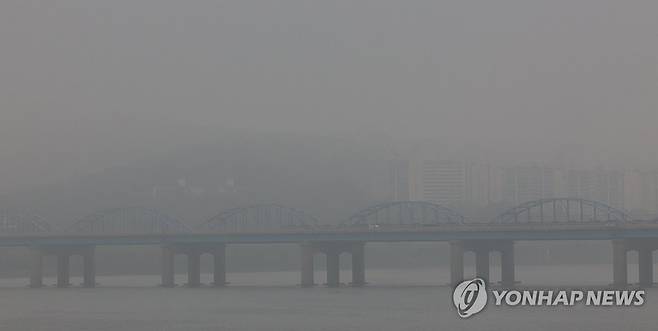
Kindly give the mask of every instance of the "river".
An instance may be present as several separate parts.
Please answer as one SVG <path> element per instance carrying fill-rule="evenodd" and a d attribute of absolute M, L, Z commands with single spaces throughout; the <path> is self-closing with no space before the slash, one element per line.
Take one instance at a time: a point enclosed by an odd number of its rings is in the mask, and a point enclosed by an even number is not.
<path fill-rule="evenodd" d="M 445 285 L 450 277 L 447 269 L 383 269 L 367 270 L 369 285 L 363 288 L 344 287 L 331 289 L 320 286 L 308 289 L 297 287 L 299 272 L 228 273 L 230 285 L 225 288 L 158 288 L 158 275 L 124 276 L 98 276 L 99 287 L 91 289 L 76 287 L 61 290 L 51 286 L 39 289 L 26 288 L 27 279 L 0 279 L 0 330 L 56 330 L 67 331 L 90 330 L 154 330 L 162 331 L 223 330 L 240 331 L 277 330 L 305 331 L 346 330 L 370 331 L 431 330 L 561 330 L 592 330 L 605 331 L 658 329 L 658 290 L 648 290 L 644 307 L 610 308 L 578 306 L 571 308 L 496 307 L 490 304 L 483 312 L 464 321 L 458 317 L 451 303 L 451 288 Z M 518 266 L 517 277 L 524 286 L 561 286 L 580 287 L 603 286 L 611 281 L 611 268 L 607 265 L 571 265 L 550 267 Z M 636 265 L 631 265 L 629 279 L 637 279 Z M 184 284 L 186 275 L 177 275 L 177 283 Z M 317 271 L 316 280 L 321 282 L 324 278 L 322 271 Z M 341 273 L 342 280 L 349 280 L 349 270 Z M 45 278 L 45 284 L 53 284 L 55 279 Z M 82 280 L 73 276 L 72 283 L 79 284 Z M 499 270 L 493 268 L 492 275 L 499 275 Z M 211 276 L 204 273 L 203 278 L 207 282 Z M 467 275 L 473 272 L 467 268 Z"/>

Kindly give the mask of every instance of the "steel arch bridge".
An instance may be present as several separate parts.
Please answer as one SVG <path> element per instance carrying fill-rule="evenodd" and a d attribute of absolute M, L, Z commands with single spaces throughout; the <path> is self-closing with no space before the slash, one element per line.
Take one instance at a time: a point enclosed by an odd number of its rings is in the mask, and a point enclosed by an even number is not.
<path fill-rule="evenodd" d="M 586 199 L 572 198 L 554 198 L 550 199 L 542 199 L 523 203 L 500 214 L 491 223 L 500 224 L 552 223 L 593 223 L 597 222 L 612 223 L 626 222 L 631 220 L 630 216 L 626 214 L 623 210 L 615 208 L 603 203 Z"/>
<path fill-rule="evenodd" d="M 0 209 L 0 234 L 20 234 L 43 233 L 48 233 L 53 231 L 52 227 L 49 224 L 44 218 L 25 210 L 15 209 L 10 209 Z"/>
<path fill-rule="evenodd" d="M 311 215 L 295 208 L 274 204 L 259 204 L 229 209 L 218 214 L 205 222 L 202 227 L 208 230 L 223 232 L 267 231 L 289 229 L 298 229 L 311 228 L 319 225 L 318 219 Z"/>
<path fill-rule="evenodd" d="M 177 219 L 151 208 L 137 207 L 126 207 L 122 208 L 118 208 L 102 210 L 91 214 L 78 221 L 68 228 L 68 232 L 90 234 L 157 234 L 184 233 L 189 231 L 189 228 L 183 223 Z"/>
<path fill-rule="evenodd" d="M 459 225 L 464 223 L 464 216 L 449 208 L 428 202 L 420 201 L 396 201 L 375 205 L 362 210 L 353 215 L 344 225 L 349 226 L 426 226 L 449 225 Z"/>

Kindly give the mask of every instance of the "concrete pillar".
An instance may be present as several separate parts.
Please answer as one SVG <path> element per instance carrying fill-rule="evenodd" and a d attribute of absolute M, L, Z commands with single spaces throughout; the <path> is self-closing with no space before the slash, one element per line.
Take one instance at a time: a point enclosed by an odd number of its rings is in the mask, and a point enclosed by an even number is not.
<path fill-rule="evenodd" d="M 303 243 L 300 245 L 301 255 L 301 287 L 310 287 L 314 286 L 314 249 L 311 243 Z"/>
<path fill-rule="evenodd" d="M 69 252 L 61 252 L 57 254 L 57 287 L 61 288 L 70 286 L 69 260 Z"/>
<path fill-rule="evenodd" d="M 651 287 L 653 284 L 653 249 L 646 247 L 642 248 L 638 250 L 639 280 L 640 287 Z"/>
<path fill-rule="evenodd" d="M 340 284 L 340 266 L 339 262 L 340 256 L 340 251 L 336 249 L 329 249 L 326 253 L 326 269 L 327 277 L 326 275 L 327 283 L 327 287 L 338 287 Z"/>
<path fill-rule="evenodd" d="M 215 287 L 221 287 L 226 285 L 226 260 L 225 245 L 221 244 L 214 249 L 213 256 L 213 264 L 214 268 L 213 281 Z"/>
<path fill-rule="evenodd" d="M 503 243 L 500 250 L 501 256 L 501 283 L 503 287 L 513 287 L 515 284 L 515 273 L 514 250 L 514 243 L 512 241 Z"/>
<path fill-rule="evenodd" d="M 459 241 L 450 242 L 450 248 L 451 256 L 450 254 L 451 281 L 451 285 L 455 286 L 464 280 L 464 250 L 463 243 Z"/>
<path fill-rule="evenodd" d="M 489 272 L 490 260 L 489 255 L 490 257 L 490 252 L 488 248 L 483 247 L 475 249 L 476 261 L 476 276 L 485 280 L 485 282 L 489 282 L 489 276 L 490 276 Z"/>
<path fill-rule="evenodd" d="M 86 287 L 91 288 L 96 286 L 96 276 L 95 253 L 95 247 L 92 246 L 86 249 L 83 256 L 83 286 Z"/>
<path fill-rule="evenodd" d="M 364 286 L 366 282 L 365 279 L 365 243 L 356 243 L 352 248 L 352 286 Z"/>
<path fill-rule="evenodd" d="M 30 287 L 34 288 L 43 287 L 43 254 L 40 248 L 34 247 L 31 250 L 31 259 L 30 282 Z"/>
<path fill-rule="evenodd" d="M 618 288 L 623 288 L 627 287 L 628 283 L 627 278 L 627 254 L 626 245 L 624 240 L 612 240 L 613 248 L 613 285 Z"/>
<path fill-rule="evenodd" d="M 174 260 L 175 252 L 173 248 L 168 246 L 162 246 L 162 264 L 161 283 L 163 287 L 175 287 L 174 274 Z"/>
<path fill-rule="evenodd" d="M 187 287 L 198 287 L 201 285 L 200 276 L 200 259 L 201 253 L 198 251 L 193 249 L 187 253 L 187 262 L 188 276 L 188 280 Z"/>

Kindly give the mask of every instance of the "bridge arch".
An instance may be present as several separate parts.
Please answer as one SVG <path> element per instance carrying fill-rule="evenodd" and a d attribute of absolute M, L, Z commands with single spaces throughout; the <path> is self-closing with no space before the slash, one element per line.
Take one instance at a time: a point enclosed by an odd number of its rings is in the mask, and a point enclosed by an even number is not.
<path fill-rule="evenodd" d="M 155 209 L 135 206 L 129 207 L 107 209 L 95 212 L 78 221 L 68 228 L 68 232 L 90 234 L 155 234 L 178 233 L 188 232 L 189 228 L 183 223 L 177 219 L 161 212 Z"/>
<path fill-rule="evenodd" d="M 458 225 L 464 223 L 464 216 L 449 208 L 433 203 L 421 201 L 397 201 L 378 204 L 362 210 L 351 216 L 345 225 L 352 226 L 362 226 L 367 225 L 371 226 L 390 225 L 424 226 L 447 225 Z"/>
<path fill-rule="evenodd" d="M 303 211 L 290 207 L 274 204 L 260 204 L 234 208 L 223 211 L 206 221 L 202 226 L 206 229 L 213 231 L 242 232 L 247 231 L 266 231 L 286 229 L 300 229 L 312 227 L 319 225 L 318 219 L 311 215 Z"/>
<path fill-rule="evenodd" d="M 32 234 L 53 232 L 53 229 L 45 219 L 27 210 L 7 208 L 0 209 L 0 234 Z"/>
<path fill-rule="evenodd" d="M 603 203 L 591 200 L 576 198 L 553 198 L 549 199 L 543 199 L 526 202 L 511 208 L 498 215 L 492 223 L 503 224 L 546 223 L 575 223 L 610 222 L 616 223 L 629 221 L 630 217 L 626 212 Z"/>

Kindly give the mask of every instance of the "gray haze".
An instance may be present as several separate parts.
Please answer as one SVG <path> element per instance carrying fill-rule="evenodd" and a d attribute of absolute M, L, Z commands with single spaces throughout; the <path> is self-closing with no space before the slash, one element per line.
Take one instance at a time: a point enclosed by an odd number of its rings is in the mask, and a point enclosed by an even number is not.
<path fill-rule="evenodd" d="M 658 1 L 654 0 L 186 0 L 0 0 L 0 208 L 24 209 L 41 216 L 56 230 L 65 230 L 86 216 L 103 209 L 141 205 L 169 214 L 194 229 L 224 209 L 260 203 L 273 203 L 295 207 L 317 217 L 322 225 L 338 225 L 355 212 L 383 201 L 417 199 L 410 194 L 400 199 L 396 191 L 414 183 L 409 160 L 422 151 L 486 164 L 486 185 L 472 185 L 477 197 L 452 207 L 470 220 L 487 220 L 517 203 L 489 197 L 500 190 L 489 165 L 586 161 L 588 165 L 612 165 L 616 176 L 605 174 L 606 199 L 657 217 L 658 193 Z M 65 259 L 41 256 L 47 247 L 0 249 L 0 330 L 206 330 L 216 328 L 235 330 L 473 330 L 654 330 L 656 290 L 645 306 L 636 309 L 590 308 L 531 310 L 492 308 L 468 322 L 458 320 L 450 303 L 451 280 L 450 251 L 445 243 L 368 243 L 368 288 L 330 288 L 298 289 L 300 260 L 299 245 L 230 245 L 226 254 L 230 286 L 225 290 L 159 289 L 157 273 L 194 285 L 183 273 L 195 265 L 179 254 L 168 270 L 161 246 L 99 247 L 95 260 L 80 256 L 70 259 L 74 289 L 25 290 L 27 270 L 31 270 L 30 284 L 37 286 L 43 271 L 48 286 L 58 271 L 64 287 L 68 284 Z M 490 280 L 496 282 L 507 260 L 516 263 L 523 286 L 606 286 L 621 275 L 612 259 L 609 241 L 520 242 L 511 260 L 495 255 Z M 646 281 L 646 255 L 630 252 L 628 282 Z M 332 262 L 322 255 L 314 261 L 317 284 L 331 283 Z M 345 283 L 356 261 L 349 256 L 335 266 Z M 77 289 L 85 261 L 84 286 L 93 284 L 97 259 L 100 289 Z M 205 253 L 202 281 L 210 284 L 210 266 L 218 262 Z M 467 254 L 466 275 L 474 275 L 475 255 Z M 654 171 L 631 173 L 628 182 L 616 181 L 635 167 Z M 3 213 L 4 230 L 16 227 Z M 538 177 L 543 197 L 545 168 Z M 653 178 L 653 195 L 644 187 Z M 484 178 L 483 167 L 473 173 Z"/>
<path fill-rule="evenodd" d="M 493 156 L 534 159 L 567 145 L 596 151 L 605 159 L 634 164 L 657 164 L 658 108 L 658 2 L 645 0 L 558 0 L 328 1 L 306 0 L 263 1 L 83 0 L 37 1 L 7 0 L 0 2 L 0 192 L 61 180 L 168 153 L 194 144 L 215 142 L 219 132 L 278 132 L 351 137 L 385 137 L 396 143 L 449 141 L 456 149 L 483 151 Z"/>

